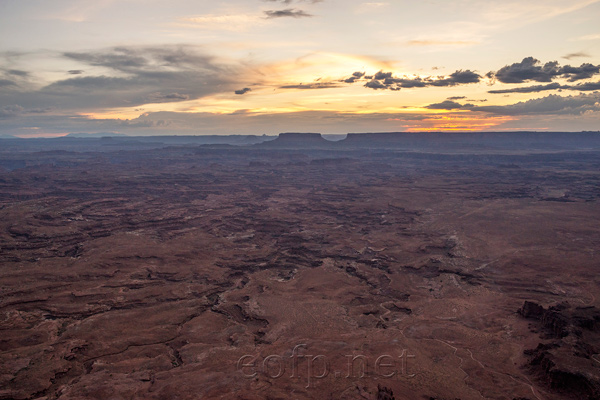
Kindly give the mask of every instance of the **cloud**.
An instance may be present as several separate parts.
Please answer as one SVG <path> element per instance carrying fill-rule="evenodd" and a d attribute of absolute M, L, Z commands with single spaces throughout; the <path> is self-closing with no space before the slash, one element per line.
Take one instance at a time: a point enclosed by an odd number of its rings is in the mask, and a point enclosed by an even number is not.
<path fill-rule="evenodd" d="M 174 93 L 164 94 L 159 92 L 155 92 L 150 94 L 146 97 L 144 102 L 151 103 L 162 103 L 171 102 L 184 101 L 189 99 L 189 95 L 185 94 Z"/>
<path fill-rule="evenodd" d="M 246 87 L 244 88 L 239 90 L 235 90 L 234 93 L 237 95 L 242 95 L 250 91 L 251 91 L 251 89 Z"/>
<path fill-rule="evenodd" d="M 22 113 L 23 113 L 24 109 L 24 108 L 18 105 L 9 105 L 11 106 L 6 106 L 2 108 L 0 108 L 0 119 L 7 119 L 16 117 Z"/>
<path fill-rule="evenodd" d="M 22 70 L 10 69 L 12 70 L 8 70 L 7 73 L 14 76 L 25 77 L 29 76 L 29 72 Z"/>
<path fill-rule="evenodd" d="M 72 88 L 77 90 L 82 89 L 95 91 L 118 90 L 126 91 L 135 86 L 144 86 L 143 82 L 134 78 L 111 77 L 107 76 L 92 76 L 86 77 L 71 78 L 54 82 L 41 90 L 47 93 L 60 93 L 70 91 Z"/>
<path fill-rule="evenodd" d="M 518 93 L 531 93 L 552 90 L 562 90 L 585 91 L 589 91 L 600 90 L 600 81 L 598 82 L 588 82 L 582 83 L 575 85 L 561 85 L 557 83 L 553 83 L 545 85 L 536 85 L 524 87 L 507 89 L 493 90 L 488 91 L 488 93 L 495 94 Z"/>
<path fill-rule="evenodd" d="M 389 79 L 383 82 L 387 85 L 394 83 L 401 88 L 413 88 L 424 87 L 428 86 L 428 81 L 420 78 L 412 78 L 414 79 L 406 78 L 395 78 Z"/>
<path fill-rule="evenodd" d="M 219 93 L 232 92 L 248 82 L 260 78 L 259 74 L 253 66 L 248 64 L 219 61 L 213 57 L 204 53 L 196 46 L 167 45 L 163 46 L 140 46 L 120 47 L 87 51 L 62 53 L 63 61 L 74 63 L 72 71 L 85 70 L 86 74 L 65 74 L 62 79 L 51 81 L 40 88 L 37 81 L 29 82 L 18 76 L 8 75 L 7 70 L 0 67 L 0 108 L 12 104 L 18 104 L 28 110 L 53 108 L 52 114 L 74 113 L 78 111 L 92 112 L 96 109 L 135 108 L 148 103 L 172 103 L 203 98 Z"/>
<path fill-rule="evenodd" d="M 365 75 L 365 72 L 354 72 L 351 77 L 341 80 L 346 83 L 353 83 L 357 80 L 361 78 Z"/>
<path fill-rule="evenodd" d="M 0 108 L 0 119 L 4 120 L 19 117 L 26 114 L 45 114 L 51 111 L 51 108 L 45 108 L 27 109 L 19 105 L 13 104 L 15 105 L 11 105 L 5 106 Z"/>
<path fill-rule="evenodd" d="M 63 54 L 67 58 L 93 66 L 102 66 L 121 71 L 126 71 L 147 66 L 149 62 L 147 57 L 134 50 L 120 47 L 108 52 L 96 53 L 84 52 L 86 53 L 67 52 Z"/>
<path fill-rule="evenodd" d="M 69 74 L 74 75 L 78 75 L 84 73 L 84 71 L 82 70 L 71 70 L 67 71 L 68 73 Z"/>
<path fill-rule="evenodd" d="M 7 79 L 0 79 L 0 87 L 12 86 L 16 86 L 16 83 L 11 80 Z"/>
<path fill-rule="evenodd" d="M 392 72 L 387 72 L 379 71 L 374 75 L 373 79 L 378 80 L 382 80 L 387 79 L 392 77 Z"/>
<path fill-rule="evenodd" d="M 206 14 L 204 15 L 200 15 L 180 18 L 176 26 L 181 26 L 185 28 L 190 28 L 210 30 L 224 30 L 238 32 L 250 29 L 254 29 L 258 26 L 266 23 L 265 19 L 259 14 L 227 14 L 223 15 L 213 14 Z"/>
<path fill-rule="evenodd" d="M 278 10 L 271 10 L 263 11 L 267 19 L 282 18 L 287 17 L 296 18 L 313 17 L 313 15 L 305 12 L 306 11 L 296 9 L 288 8 L 290 9 Z"/>
<path fill-rule="evenodd" d="M 26 110 L 25 112 L 33 114 L 45 114 L 51 112 L 53 109 L 49 107 L 47 108 L 39 108 Z"/>
<path fill-rule="evenodd" d="M 525 87 L 495 90 L 494 89 L 487 92 L 493 94 L 516 93 L 529 93 L 561 89 L 562 85 L 555 83 L 544 85 L 537 85 Z"/>
<path fill-rule="evenodd" d="M 351 77 L 341 80 L 341 82 L 352 83 L 360 79 L 368 80 L 363 86 L 373 89 L 380 89 L 399 90 L 403 88 L 416 88 L 432 86 L 441 87 L 453 86 L 480 82 L 482 76 L 470 70 L 458 70 L 448 76 L 428 77 L 424 78 L 418 77 L 410 78 L 405 76 L 401 78 L 393 76 L 392 72 L 386 72 L 380 71 L 371 76 L 361 75 L 360 77 L 353 74 Z"/>
<path fill-rule="evenodd" d="M 69 59 L 93 66 L 99 66 L 122 72 L 149 73 L 168 70 L 173 68 L 216 69 L 217 67 L 214 63 L 214 58 L 206 55 L 196 53 L 192 46 L 166 46 L 164 47 L 116 47 L 105 51 L 89 52 L 66 52 L 62 55 Z"/>
<path fill-rule="evenodd" d="M 558 62 L 550 62 L 540 66 L 540 61 L 532 57 L 526 57 L 519 63 L 513 63 L 512 65 L 503 67 L 494 73 L 489 73 L 490 77 L 494 77 L 503 83 L 521 83 L 532 80 L 540 82 L 550 82 L 552 78 L 558 75 Z"/>
<path fill-rule="evenodd" d="M 17 69 L 13 69 L 3 68 L 0 64 L 0 87 L 13 90 L 11 91 L 19 90 L 19 87 L 23 86 L 27 86 L 30 80 L 31 76 L 30 72 L 23 70 Z"/>
<path fill-rule="evenodd" d="M 582 52 L 576 52 L 574 53 L 570 53 L 562 57 L 563 58 L 569 60 L 570 60 L 573 58 L 579 58 L 583 57 L 587 58 L 591 57 L 588 53 Z"/>
<path fill-rule="evenodd" d="M 568 77 L 570 82 L 573 82 L 578 80 L 589 79 L 594 75 L 600 73 L 600 65 L 594 65 L 589 63 L 585 63 L 578 67 L 572 67 L 569 65 L 562 67 L 560 71 L 564 77 Z"/>
<path fill-rule="evenodd" d="M 600 72 L 600 67 L 592 64 L 586 63 L 578 67 L 573 67 L 569 65 L 560 67 L 558 61 L 551 61 L 541 65 L 540 61 L 532 57 L 526 57 L 520 62 L 505 66 L 495 72 L 490 72 L 486 75 L 490 78 L 494 78 L 503 83 L 523 83 L 528 81 L 545 82 L 550 82 L 557 77 L 566 78 L 572 81 L 587 79 Z"/>
<path fill-rule="evenodd" d="M 368 88 L 375 89 L 386 89 L 389 87 L 386 85 L 377 80 L 372 80 L 368 82 L 364 85 L 364 86 Z"/>
<path fill-rule="evenodd" d="M 411 40 L 407 42 L 407 45 L 412 46 L 418 46 L 422 47 L 427 46 L 467 46 L 477 44 L 480 42 L 472 41 L 457 41 L 435 40 Z"/>
<path fill-rule="evenodd" d="M 562 115 L 580 115 L 589 111 L 600 111 L 600 93 L 581 94 L 573 96 L 561 96 L 552 94 L 542 98 L 533 99 L 526 101 L 504 106 L 482 106 L 472 107 L 471 110 L 476 111 L 480 111 L 494 114 L 510 116 L 527 115 L 543 115 L 547 114 Z"/>
<path fill-rule="evenodd" d="M 64 58 L 92 67 L 103 73 L 95 75 L 74 74 L 87 68 L 73 69 L 68 78 L 52 82 L 39 90 L 22 91 L 10 97 L 4 93 L 0 93 L 0 100 L 6 104 L 17 103 L 29 108 L 44 108 L 51 105 L 61 109 L 71 110 L 98 107 L 134 107 L 149 103 L 160 103 L 193 100 L 217 93 L 232 91 L 244 81 L 252 78 L 256 72 L 246 65 L 238 64 L 224 64 L 205 54 L 198 52 L 197 48 L 192 46 L 167 46 L 161 47 L 145 46 L 119 47 L 95 51 L 62 53 Z"/>
<path fill-rule="evenodd" d="M 442 110 L 451 110 L 467 108 L 471 108 L 473 104 L 468 104 L 462 105 L 454 101 L 449 100 L 445 100 L 444 102 L 431 104 L 425 107 L 425 108 L 429 109 Z"/>
<path fill-rule="evenodd" d="M 361 2 L 355 9 L 355 13 L 358 14 L 363 14 L 370 13 L 379 12 L 385 7 L 389 6 L 391 4 L 388 2 Z"/>
<path fill-rule="evenodd" d="M 577 40 L 599 40 L 600 38 L 600 34 L 592 34 L 588 35 L 582 36 L 576 39 Z"/>
<path fill-rule="evenodd" d="M 278 87 L 281 89 L 320 89 L 335 88 L 340 87 L 340 85 L 336 83 L 328 82 L 313 82 L 315 83 L 302 84 L 286 85 Z"/>
<path fill-rule="evenodd" d="M 452 73 L 449 77 L 444 79 L 432 80 L 431 83 L 434 86 L 454 86 L 460 84 L 478 83 L 482 77 L 480 75 L 472 71 L 468 70 L 457 70 L 456 72 Z"/>
<path fill-rule="evenodd" d="M 269 2 L 275 2 L 284 4 L 288 5 L 294 2 L 294 0 L 264 0 L 262 1 Z M 296 0 L 296 2 L 312 3 L 313 4 L 322 2 L 325 0 Z"/>
<path fill-rule="evenodd" d="M 568 87 L 572 90 L 583 91 L 591 91 L 600 90 L 600 81 L 596 82 L 588 82 Z"/>
<path fill-rule="evenodd" d="M 464 99 L 467 97 L 465 96 L 453 96 L 451 97 L 446 98 L 449 100 L 457 100 Z"/>
<path fill-rule="evenodd" d="M 465 110 L 450 110 L 443 113 L 421 112 L 386 112 L 359 113 L 331 111 L 269 112 L 258 112 L 250 110 L 239 110 L 231 113 L 187 112 L 148 112 L 131 119 L 96 119 L 74 114 L 46 115 L 23 114 L 18 118 L 5 119 L 0 125 L 0 133 L 13 134 L 25 136 L 33 132 L 26 127 L 40 127 L 34 132 L 47 134 L 73 132 L 119 132 L 136 135 L 168 134 L 188 135 L 193 134 L 213 134 L 217 125 L 221 134 L 275 134 L 288 130 L 292 126 L 299 130 L 327 133 L 416 130 L 488 130 L 510 121 L 516 122 L 511 129 L 517 129 L 524 126 L 534 130 L 539 126 L 545 126 L 551 129 L 570 131 L 596 129 L 598 113 L 566 114 L 557 115 L 545 114 L 543 118 L 534 115 L 510 116 L 488 112 L 465 112 Z M 528 121 L 534 121 L 537 125 L 526 125 Z"/>

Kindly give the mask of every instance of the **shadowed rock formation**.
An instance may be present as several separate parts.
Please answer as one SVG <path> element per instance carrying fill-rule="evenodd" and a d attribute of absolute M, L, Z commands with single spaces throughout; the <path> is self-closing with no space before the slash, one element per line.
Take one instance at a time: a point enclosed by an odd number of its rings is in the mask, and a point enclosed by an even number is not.
<path fill-rule="evenodd" d="M 600 399 L 600 375 L 596 366 L 598 360 L 594 358 L 600 351 L 600 311 L 594 307 L 579 307 L 573 308 L 566 302 L 546 309 L 540 305 L 530 301 L 526 301 L 518 313 L 526 318 L 534 320 L 542 333 L 542 338 L 552 340 L 538 344 L 535 349 L 525 350 L 524 354 L 530 358 L 526 366 L 552 389 L 562 393 L 569 398 L 584 399 Z"/>
<path fill-rule="evenodd" d="M 325 139 L 318 133 L 294 133 L 291 132 L 287 133 L 282 133 L 274 140 L 257 144 L 256 147 L 265 148 L 290 149 L 327 149 L 335 147 L 335 142 L 329 141 Z"/>
<path fill-rule="evenodd" d="M 386 387 L 382 387 L 381 385 L 378 385 L 378 390 L 376 400 L 395 400 L 395 398 L 392 390 Z"/>

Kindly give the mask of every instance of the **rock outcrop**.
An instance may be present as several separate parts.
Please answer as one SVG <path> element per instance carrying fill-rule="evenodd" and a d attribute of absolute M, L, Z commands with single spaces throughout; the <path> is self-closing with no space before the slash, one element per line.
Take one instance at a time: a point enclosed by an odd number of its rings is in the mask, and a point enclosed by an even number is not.
<path fill-rule="evenodd" d="M 329 141 L 325 139 L 318 133 L 301 133 L 289 132 L 287 133 L 281 133 L 275 140 L 267 141 L 255 145 L 256 147 L 263 148 L 292 149 L 327 149 L 335 146 L 335 142 Z"/>
<path fill-rule="evenodd" d="M 376 399 L 379 400 L 395 400 L 395 398 L 392 390 L 386 387 L 382 387 L 381 385 L 378 385 L 378 390 Z"/>
<path fill-rule="evenodd" d="M 600 351 L 600 311 L 594 307 L 570 307 L 568 303 L 563 303 L 546 309 L 537 303 L 526 301 L 523 306 L 518 312 L 523 317 L 537 321 L 537 326 L 540 330 L 542 339 L 550 339 L 550 342 L 540 343 L 535 349 L 525 350 L 524 354 L 529 358 L 527 365 L 528 370 L 552 389 L 559 392 L 568 398 L 587 399 L 600 399 L 600 377 L 597 366 L 598 360 L 594 358 Z"/>

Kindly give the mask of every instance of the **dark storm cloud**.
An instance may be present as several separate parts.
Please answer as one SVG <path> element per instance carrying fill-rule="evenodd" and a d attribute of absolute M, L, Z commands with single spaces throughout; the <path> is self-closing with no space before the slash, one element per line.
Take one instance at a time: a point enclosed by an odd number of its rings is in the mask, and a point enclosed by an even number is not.
<path fill-rule="evenodd" d="M 422 78 L 418 77 L 412 78 L 406 77 L 394 77 L 392 72 L 388 72 L 380 71 L 371 76 L 365 76 L 364 73 L 354 73 L 351 77 L 340 80 L 342 82 L 349 83 L 353 83 L 359 80 L 366 81 L 364 85 L 366 88 L 376 89 L 399 90 L 403 88 L 415 88 L 431 86 L 444 87 L 480 82 L 482 77 L 478 74 L 470 70 L 458 70 L 446 77 L 442 76 Z"/>
<path fill-rule="evenodd" d="M 68 73 L 69 74 L 74 75 L 78 75 L 83 73 L 85 71 L 81 70 L 71 70 L 67 71 Z"/>
<path fill-rule="evenodd" d="M 474 105 L 470 104 L 461 105 L 461 104 L 454 101 L 449 100 L 445 100 L 444 102 L 431 104 L 425 107 L 425 108 L 429 109 L 442 110 L 450 110 L 461 109 L 470 108 Z"/>
<path fill-rule="evenodd" d="M 267 19 L 282 18 L 289 17 L 294 18 L 313 17 L 313 15 L 306 12 L 302 10 L 289 8 L 291 9 L 277 10 L 271 10 L 263 11 Z"/>
<path fill-rule="evenodd" d="M 569 81 L 575 81 L 589 78 L 596 74 L 600 73 L 600 66 L 596 66 L 592 64 L 585 63 L 578 67 L 573 67 L 569 65 L 560 67 L 558 61 L 553 61 L 543 64 L 538 60 L 532 57 L 526 57 L 520 62 L 505 66 L 495 72 L 490 72 L 486 75 L 490 78 L 494 78 L 503 83 L 523 83 L 528 81 L 545 82 L 550 82 L 556 78 L 568 78 Z"/>
<path fill-rule="evenodd" d="M 251 89 L 246 87 L 244 88 L 239 90 L 235 90 L 234 93 L 237 95 L 242 95 L 250 91 L 251 91 Z"/>
<path fill-rule="evenodd" d="M 526 101 L 504 106 L 482 106 L 472 107 L 471 110 L 509 116 L 546 114 L 561 115 L 579 115 L 589 111 L 600 111 L 600 93 L 592 93 L 588 94 L 581 94 L 573 96 L 569 96 L 549 95 L 545 97 Z"/>

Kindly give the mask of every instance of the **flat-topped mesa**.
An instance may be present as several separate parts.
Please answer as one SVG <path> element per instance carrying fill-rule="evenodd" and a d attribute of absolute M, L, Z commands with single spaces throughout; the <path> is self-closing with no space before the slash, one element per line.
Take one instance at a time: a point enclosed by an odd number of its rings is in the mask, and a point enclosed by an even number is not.
<path fill-rule="evenodd" d="M 377 132 L 375 133 L 349 133 L 345 139 L 338 142 L 340 146 L 352 148 L 394 148 L 414 151 L 445 150 L 498 150 L 513 149 L 548 150 L 600 149 L 600 133 L 596 132 Z"/>
<path fill-rule="evenodd" d="M 323 138 L 320 133 L 305 133 L 287 132 L 285 133 L 280 133 L 276 139 L 258 144 L 259 147 L 280 148 L 296 149 L 297 148 L 301 149 L 312 148 L 331 148 L 334 143 Z"/>
<path fill-rule="evenodd" d="M 423 140 L 424 137 L 418 138 L 416 133 L 402 132 L 377 132 L 375 133 L 348 133 L 347 137 L 339 142 L 340 145 L 346 147 L 375 148 L 400 147 L 412 147 L 417 143 Z"/>
<path fill-rule="evenodd" d="M 486 133 L 438 132 L 377 132 L 375 133 L 349 133 L 345 139 L 340 141 L 339 145 L 346 148 L 381 149 L 394 149 L 408 151 L 451 151 L 478 150 L 493 147 L 497 147 Z M 507 141 L 506 135 L 500 139 L 505 142 Z"/>

